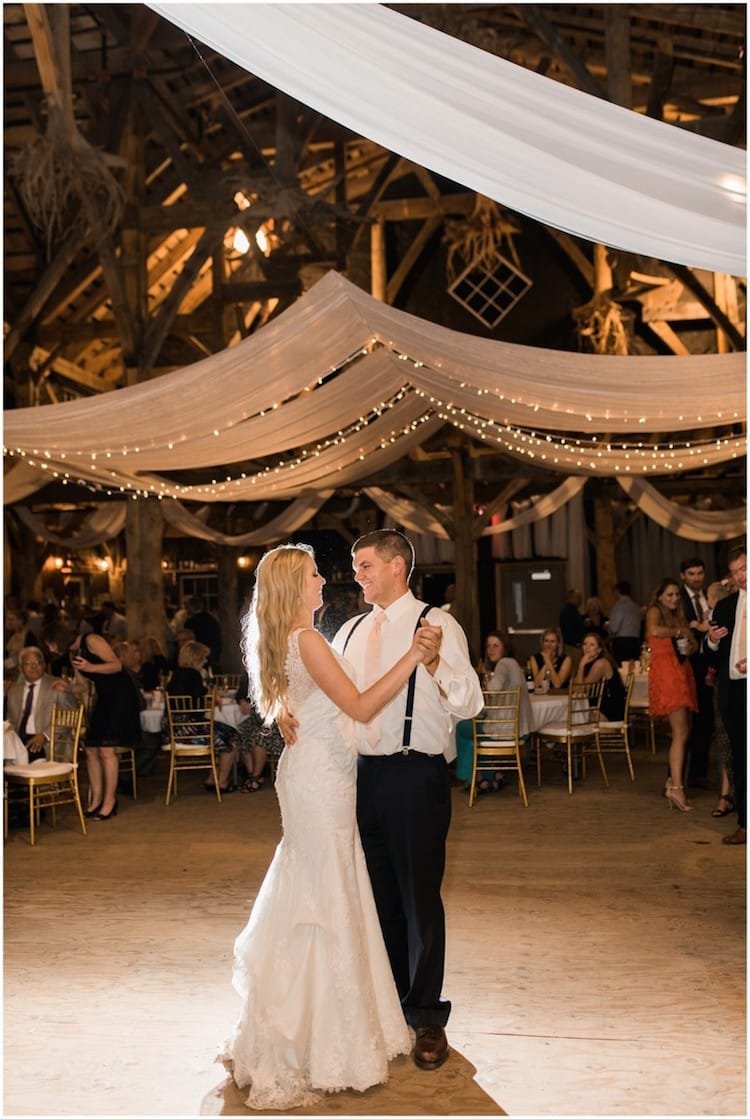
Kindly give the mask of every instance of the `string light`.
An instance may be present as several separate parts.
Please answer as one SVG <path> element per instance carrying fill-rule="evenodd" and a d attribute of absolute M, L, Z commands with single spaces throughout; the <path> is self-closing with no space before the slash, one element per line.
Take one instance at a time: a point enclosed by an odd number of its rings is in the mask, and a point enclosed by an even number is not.
<path fill-rule="evenodd" d="M 134 460 L 131 475 L 114 468 L 113 458 L 136 458 L 142 451 L 142 443 L 95 451 L 12 448 L 4 447 L 4 453 L 24 459 L 32 466 L 39 466 L 66 484 L 73 482 L 111 494 L 128 492 L 136 496 L 177 497 L 233 496 L 228 488 L 262 487 L 272 481 L 273 490 L 291 484 L 292 475 L 334 448 L 343 449 L 385 415 L 417 399 L 423 402 L 422 413 L 380 439 L 376 450 L 395 446 L 402 437 L 417 430 L 419 425 L 437 417 L 483 442 L 491 441 L 516 456 L 537 461 L 539 465 L 563 466 L 593 473 L 663 473 L 736 458 L 746 452 L 745 435 L 733 430 L 709 439 L 678 439 L 673 435 L 666 441 L 649 443 L 626 433 L 604 440 L 600 434 L 550 431 L 547 424 L 534 428 L 471 409 L 431 393 L 419 386 L 421 369 L 433 374 L 441 369 L 441 362 L 427 363 L 399 350 L 393 343 L 374 337 L 305 385 L 253 412 L 244 412 L 220 426 L 212 425 L 193 439 L 218 439 L 240 423 L 264 418 L 289 403 L 307 397 L 368 356 L 383 348 L 408 369 L 401 387 L 385 399 L 372 403 L 367 411 L 317 443 L 288 451 L 253 473 L 226 474 L 222 482 L 213 477 L 210 483 L 193 485 L 170 482 L 156 475 L 135 476 L 139 468 Z M 475 394 L 478 401 L 491 399 L 514 407 L 523 406 L 539 420 L 539 412 L 578 417 L 588 423 L 598 422 L 595 412 L 578 413 L 572 408 L 525 399 L 519 391 L 508 397 L 499 387 L 473 386 L 462 380 L 458 387 Z M 161 442 L 154 439 L 143 445 L 145 452 L 171 451 L 188 440 L 185 432 Z M 374 451 L 353 448 L 348 463 L 337 462 L 330 467 L 338 471 L 355 462 L 363 462 Z M 52 469 L 66 460 L 66 454 L 91 460 L 89 465 L 79 461 L 72 472 Z M 725 429 L 739 426 L 739 414 L 715 412 Z M 636 416 L 630 422 L 642 428 L 648 421 L 646 416 Z M 604 418 L 611 425 L 618 419 L 606 408 Z M 711 423 L 711 417 L 697 416 L 694 423 Z M 99 456 L 108 460 L 106 472 L 98 464 Z M 627 416 L 627 409 L 622 410 L 619 419 Z"/>

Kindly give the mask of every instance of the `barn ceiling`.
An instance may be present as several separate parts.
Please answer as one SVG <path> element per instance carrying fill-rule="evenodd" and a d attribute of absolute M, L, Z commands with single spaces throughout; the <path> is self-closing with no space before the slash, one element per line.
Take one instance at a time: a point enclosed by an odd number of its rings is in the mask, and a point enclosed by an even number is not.
<path fill-rule="evenodd" d="M 187 36 L 141 4 L 4 5 L 5 160 L 4 207 L 6 407 L 42 404 L 109 391 L 157 376 L 226 348 L 258 330 L 332 267 L 369 291 L 372 282 L 372 222 L 384 222 L 388 302 L 468 333 L 570 349 L 596 345 L 582 327 L 598 278 L 594 246 L 503 211 L 493 214 L 500 242 L 536 279 L 535 293 L 489 331 L 446 293 L 446 235 L 460 238 L 476 211 L 477 197 L 459 184 L 446 182 L 299 104 Z M 730 144 L 745 145 L 744 4 L 556 5 L 392 4 L 403 13 L 552 79 Z M 606 343 L 634 353 L 702 353 L 744 349 L 745 283 L 616 253 L 604 261 L 611 274 L 607 291 L 619 328 Z M 501 455 L 483 456 L 490 487 L 514 472 Z M 66 168 L 74 181 L 88 183 L 82 196 L 62 189 Z M 93 153 L 104 177 L 95 182 L 86 178 Z M 436 441 L 411 468 L 427 469 Z M 397 488 L 399 473 L 392 468 L 386 482 Z M 724 476 L 742 481 L 737 463 Z"/>

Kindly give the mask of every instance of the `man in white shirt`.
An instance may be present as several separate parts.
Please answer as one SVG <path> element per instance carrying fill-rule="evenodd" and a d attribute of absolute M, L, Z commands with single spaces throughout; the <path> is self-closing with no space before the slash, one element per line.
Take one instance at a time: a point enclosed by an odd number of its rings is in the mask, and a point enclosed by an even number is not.
<path fill-rule="evenodd" d="M 738 589 L 736 593 L 716 603 L 707 637 L 708 648 L 715 653 L 715 662 L 718 668 L 719 708 L 731 744 L 734 789 L 737 812 L 737 828 L 734 833 L 723 838 L 722 843 L 729 845 L 746 845 L 747 711 L 747 564 L 746 547 L 732 549 L 729 556 L 729 571 Z"/>
<path fill-rule="evenodd" d="M 358 823 L 383 934 L 406 1019 L 416 1032 L 414 1058 L 419 1068 L 437 1069 L 449 1055 L 445 1029 L 451 1006 L 441 997 L 445 955 L 445 918 L 440 892 L 445 863 L 445 847 L 451 812 L 451 783 L 447 764 L 456 756 L 454 729 L 456 720 L 474 716 L 482 709 L 482 690 L 470 661 L 465 634 L 452 615 L 419 602 L 407 587 L 415 559 L 412 544 L 401 533 L 382 529 L 359 538 L 352 548 L 354 577 L 372 611 L 344 624 L 332 643 L 355 668 L 360 688 L 385 672 L 407 650 L 425 609 L 428 623 L 443 630 L 438 653 L 430 663 L 415 670 L 412 720 L 409 709 L 407 686 L 363 729 L 359 749 L 357 803 Z"/>

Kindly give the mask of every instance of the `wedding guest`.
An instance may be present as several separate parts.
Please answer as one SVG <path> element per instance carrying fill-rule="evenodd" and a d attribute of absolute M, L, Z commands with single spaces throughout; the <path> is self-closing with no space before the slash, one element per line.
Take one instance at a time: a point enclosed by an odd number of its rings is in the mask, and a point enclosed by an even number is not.
<path fill-rule="evenodd" d="M 213 672 L 219 672 L 222 640 L 220 625 L 215 616 L 205 609 L 203 599 L 197 594 L 188 599 L 186 603 L 188 614 L 185 623 L 185 628 L 193 632 L 195 640 L 207 646 L 209 650 L 209 656 L 208 661 Z"/>
<path fill-rule="evenodd" d="M 213 700 L 213 692 L 207 687 L 205 673 L 210 651 L 208 646 L 193 640 L 187 640 L 179 649 L 177 668 L 173 671 L 166 688 L 167 695 L 176 696 L 190 696 L 195 706 L 200 706 L 204 699 Z M 227 793 L 235 791 L 231 779 L 237 756 L 236 749 L 236 736 L 232 728 L 215 720 L 214 727 L 214 741 L 219 764 L 219 785 L 221 793 Z M 213 781 L 209 780 L 204 785 L 207 791 L 214 791 Z"/>
<path fill-rule="evenodd" d="M 649 710 L 652 716 L 666 715 L 669 719 L 672 737 L 668 755 L 669 775 L 664 793 L 671 805 L 683 812 L 691 811 L 693 807 L 685 796 L 685 770 L 686 748 L 690 727 L 691 713 L 697 709 L 694 676 L 687 657 L 695 649 L 696 643 L 687 624 L 680 602 L 680 586 L 676 579 L 664 578 L 653 593 L 646 615 L 646 639 L 651 649 L 651 655 L 648 684 Z"/>
<path fill-rule="evenodd" d="M 242 674 L 235 698 L 244 717 L 237 727 L 238 747 L 238 756 L 247 774 L 246 778 L 240 786 L 240 792 L 249 794 L 259 791 L 265 783 L 265 771 L 270 758 L 276 764 L 284 747 L 284 742 L 275 723 L 267 726 L 259 716 L 250 696 L 248 672 Z"/>
<path fill-rule="evenodd" d="M 169 674 L 169 664 L 163 648 L 157 639 L 150 634 L 140 639 L 141 660 L 140 673 L 140 682 L 144 693 L 150 693 L 161 686 L 163 679 Z"/>
<path fill-rule="evenodd" d="M 619 666 L 626 661 L 637 661 L 640 656 L 642 625 L 643 621 L 641 607 L 631 598 L 631 584 L 624 579 L 615 584 L 616 599 L 609 618 L 609 635 L 611 640 L 613 657 Z"/>
<path fill-rule="evenodd" d="M 716 678 L 716 668 L 711 662 L 712 655 L 704 641 L 705 650 L 708 662 L 705 683 L 711 690 L 714 708 L 714 731 L 709 751 L 716 758 L 718 769 L 720 794 L 716 805 L 710 814 L 714 817 L 719 818 L 732 814 L 737 807 L 733 793 L 733 780 L 731 754 L 731 744 L 719 708 L 719 690 Z M 706 588 L 705 594 L 710 618 L 717 603 L 727 597 L 733 592 L 723 581 L 715 581 Z"/>
<path fill-rule="evenodd" d="M 532 716 L 531 705 L 523 671 L 513 654 L 512 642 L 508 635 L 500 630 L 490 630 L 486 636 L 484 657 L 479 663 L 478 672 L 483 692 L 497 692 L 520 688 L 519 737 L 525 738 L 532 730 Z M 456 779 L 464 782 L 467 789 L 472 777 L 474 745 L 472 720 L 460 720 L 455 727 L 457 754 L 455 774 Z M 497 772 L 490 778 L 482 778 L 476 787 L 483 792 L 500 789 L 503 784 L 502 774 Z"/>
<path fill-rule="evenodd" d="M 624 717 L 625 701 L 626 697 L 625 688 L 616 663 L 607 650 L 600 634 L 592 632 L 583 639 L 581 655 L 575 677 L 576 681 L 582 683 L 595 683 L 603 680 L 602 698 L 600 707 L 601 717 L 610 722 L 621 721 Z"/>
<path fill-rule="evenodd" d="M 86 815 L 97 821 L 108 821 L 117 815 L 118 805 L 116 793 L 119 773 L 119 761 L 115 746 L 131 747 L 141 736 L 139 706 L 135 699 L 132 683 L 124 671 L 122 664 L 109 643 L 103 636 L 92 633 L 83 635 L 79 634 L 71 647 L 72 665 L 76 672 L 72 687 L 74 691 L 80 688 L 85 680 L 90 681 L 94 689 L 94 705 L 88 719 L 85 744 L 87 768 L 90 790 L 90 803 Z"/>
<path fill-rule="evenodd" d="M 583 616 L 581 612 L 581 606 L 583 599 L 579 590 L 571 588 L 567 591 L 566 600 L 559 614 L 559 626 L 562 637 L 560 651 L 564 650 L 566 654 L 573 655 L 574 651 L 580 648 L 585 632 L 585 625 Z"/>
<path fill-rule="evenodd" d="M 704 647 L 704 638 L 708 631 L 708 604 L 704 590 L 705 572 L 703 561 L 698 557 L 687 557 L 680 562 L 681 592 L 681 604 L 688 625 L 696 642 L 696 650 L 689 658 L 695 681 L 698 709 L 693 716 L 687 746 L 688 767 L 687 781 L 688 787 L 715 788 L 709 777 L 709 751 L 714 728 L 713 691 L 705 682 L 708 665 L 708 654 Z"/>
<path fill-rule="evenodd" d="M 53 676 L 45 672 L 44 654 L 39 647 L 27 646 L 21 650 L 18 660 L 19 674 L 11 684 L 6 695 L 6 717 L 29 752 L 29 762 L 49 758 L 50 725 L 54 706 L 68 707 L 75 705 L 75 700 Z M 68 761 L 72 759 L 58 745 L 56 761 Z"/>
<path fill-rule="evenodd" d="M 527 669 L 532 672 L 535 688 L 542 688 L 546 681 L 550 688 L 560 689 L 566 687 L 571 675 L 573 666 L 572 658 L 563 651 L 563 640 L 560 631 L 554 628 L 550 628 L 543 631 L 540 642 L 542 652 L 532 654 L 527 664 Z"/>
<path fill-rule="evenodd" d="M 737 809 L 737 830 L 722 839 L 722 844 L 731 845 L 746 845 L 747 759 L 747 592 L 747 557 L 745 545 L 732 549 L 729 558 L 729 569 L 736 591 L 718 603 L 714 609 L 707 637 L 708 646 L 714 654 L 719 692 L 719 708 L 731 745 L 734 786 Z"/>
<path fill-rule="evenodd" d="M 584 608 L 584 621 L 585 633 L 594 633 L 605 639 L 608 635 L 608 626 L 609 620 L 604 613 L 601 599 L 595 596 L 591 596 L 586 601 Z"/>

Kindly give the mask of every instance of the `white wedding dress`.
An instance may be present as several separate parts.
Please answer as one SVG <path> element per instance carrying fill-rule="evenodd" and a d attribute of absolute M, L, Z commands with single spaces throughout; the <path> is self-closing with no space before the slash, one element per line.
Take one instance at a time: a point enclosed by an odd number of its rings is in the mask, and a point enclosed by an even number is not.
<path fill-rule="evenodd" d="M 355 817 L 356 771 L 355 727 L 313 682 L 300 659 L 297 630 L 290 636 L 287 663 L 290 708 L 299 722 L 296 745 L 283 751 L 277 770 L 276 788 L 282 814 L 283 836 L 257 896 L 247 925 L 235 942 L 234 986 L 244 1001 L 239 1020 L 221 1055 L 239 1087 L 250 1089 L 245 1102 L 251 1108 L 286 1110 L 316 1102 L 316 1092 L 366 1088 L 386 1081 L 388 1060 L 411 1049 L 409 1034 L 394 983 L 377 915 Z M 345 660 L 337 658 L 351 676 Z"/>

